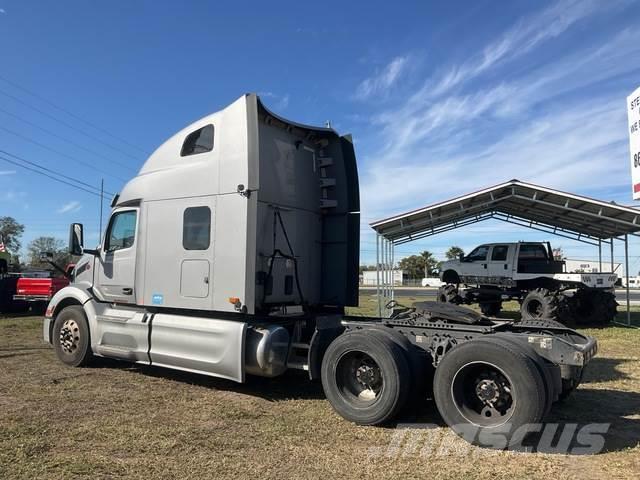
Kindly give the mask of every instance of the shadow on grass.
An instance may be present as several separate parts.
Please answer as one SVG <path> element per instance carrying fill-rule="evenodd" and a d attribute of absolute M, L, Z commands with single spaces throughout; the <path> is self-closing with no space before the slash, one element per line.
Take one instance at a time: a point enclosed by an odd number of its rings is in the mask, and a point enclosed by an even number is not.
<path fill-rule="evenodd" d="M 101 366 L 98 368 L 121 368 L 126 364 L 131 369 L 150 377 L 169 379 L 177 382 L 225 391 L 231 391 L 257 397 L 274 402 L 294 399 L 305 400 L 325 398 L 320 382 L 313 382 L 309 380 L 307 372 L 290 370 L 281 376 L 273 378 L 269 378 L 247 375 L 245 383 L 241 384 L 230 380 L 193 373 L 152 366 L 138 365 L 132 365 L 116 361 L 100 359 Z"/>
<path fill-rule="evenodd" d="M 535 433 L 526 438 L 523 446 L 531 452 L 566 455 L 567 449 L 557 448 L 564 428 L 573 435 L 568 445 L 569 455 L 575 448 L 579 449 L 590 445 L 578 442 L 577 432 L 587 425 L 602 424 L 607 431 L 603 435 L 603 445 L 598 454 L 619 451 L 639 446 L 640 440 L 640 420 L 631 417 L 640 416 L 640 393 L 636 392 L 605 389 L 579 388 L 568 399 L 555 403 L 541 428 L 543 432 L 546 427 L 554 434 L 551 442 L 541 440 L 543 433 Z M 432 400 L 426 400 L 412 409 L 407 409 L 392 423 L 385 428 L 408 427 L 412 424 L 421 425 L 436 425 L 442 427 L 447 427 Z"/>
<path fill-rule="evenodd" d="M 628 379 L 631 378 L 627 374 L 619 370 L 618 367 L 623 364 L 630 362 L 630 359 L 618 358 L 609 358 L 595 357 L 590 361 L 588 366 L 585 369 L 582 384 L 606 382 Z"/>
<path fill-rule="evenodd" d="M 604 447 L 601 453 L 623 450 L 629 448 L 637 447 L 640 441 L 640 420 L 633 418 L 640 415 L 640 393 L 636 392 L 606 389 L 578 388 L 566 401 L 557 404 L 552 410 L 548 421 L 560 423 L 577 423 L 577 431 L 584 425 L 598 423 L 611 425 L 604 437 Z"/>

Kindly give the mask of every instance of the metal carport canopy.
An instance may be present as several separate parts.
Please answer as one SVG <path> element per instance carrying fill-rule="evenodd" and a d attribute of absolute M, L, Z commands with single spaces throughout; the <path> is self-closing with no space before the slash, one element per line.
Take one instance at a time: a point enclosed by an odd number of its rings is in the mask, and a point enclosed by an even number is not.
<path fill-rule="evenodd" d="M 528 183 L 515 179 L 479 191 L 370 223 L 371 227 L 376 231 L 376 247 L 378 278 L 378 311 L 382 316 L 383 300 L 394 299 L 394 288 L 390 273 L 394 267 L 394 246 L 406 243 L 486 220 L 495 219 L 585 243 L 598 247 L 599 263 L 602 271 L 602 241 L 610 244 L 612 269 L 614 262 L 614 239 L 622 240 L 624 244 L 627 299 L 627 326 L 631 323 L 630 312 L 629 285 L 628 235 L 640 236 L 640 209 L 615 204 Z"/>
<path fill-rule="evenodd" d="M 623 206 L 515 180 L 511 180 L 482 190 L 374 222 L 369 225 L 382 237 L 396 245 L 419 239 L 473 223 L 494 218 L 596 245 L 601 240 L 621 237 L 627 234 L 637 235 L 640 231 L 640 209 Z"/>

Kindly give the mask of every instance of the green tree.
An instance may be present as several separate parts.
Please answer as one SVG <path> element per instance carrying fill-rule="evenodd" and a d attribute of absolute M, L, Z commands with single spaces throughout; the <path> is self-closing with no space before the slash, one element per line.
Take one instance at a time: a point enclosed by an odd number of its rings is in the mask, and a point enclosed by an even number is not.
<path fill-rule="evenodd" d="M 51 237 L 42 236 L 35 239 L 30 242 L 27 248 L 28 261 L 30 265 L 38 267 L 50 267 L 50 264 L 40 258 L 42 253 L 51 253 L 53 257 L 51 260 L 58 265 L 63 268 L 72 261 L 72 258 L 65 247 L 65 244 L 62 240 Z"/>
<path fill-rule="evenodd" d="M 461 256 L 459 255 L 464 255 L 464 250 L 458 246 L 452 246 L 446 251 L 445 256 L 447 260 L 456 260 Z"/>
<path fill-rule="evenodd" d="M 439 268 L 439 262 L 434 258 L 432 253 L 425 251 L 418 255 L 413 255 L 403 258 L 399 263 L 399 268 L 405 272 L 409 278 L 413 279 L 422 278 L 431 274 Z"/>
<path fill-rule="evenodd" d="M 16 221 L 13 217 L 8 216 L 0 217 L 0 242 L 3 242 L 7 250 L 14 255 L 17 255 L 21 247 L 21 243 L 20 239 L 24 231 L 24 226 Z"/>
<path fill-rule="evenodd" d="M 428 277 L 435 271 L 439 269 L 440 262 L 437 261 L 432 253 L 428 251 L 423 251 L 420 255 L 423 261 L 423 265 L 424 277 Z"/>
<path fill-rule="evenodd" d="M 399 267 L 402 271 L 406 273 L 408 278 L 412 279 L 421 278 L 424 270 L 424 263 L 422 257 L 418 255 L 411 255 L 400 260 Z"/>

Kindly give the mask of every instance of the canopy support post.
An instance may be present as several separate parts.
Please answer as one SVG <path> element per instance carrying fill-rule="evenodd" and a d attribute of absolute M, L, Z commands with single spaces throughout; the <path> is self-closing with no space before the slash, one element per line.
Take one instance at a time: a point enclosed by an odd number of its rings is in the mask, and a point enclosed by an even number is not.
<path fill-rule="evenodd" d="M 601 274 L 602 270 L 602 241 L 600 237 L 598 240 L 598 250 L 599 266 L 599 270 L 598 270 Z"/>
<path fill-rule="evenodd" d="M 392 240 L 391 242 L 390 240 L 391 256 L 391 270 L 392 274 L 391 295 L 391 300 L 395 300 L 395 266 L 394 262 L 395 252 L 395 245 Z"/>
<path fill-rule="evenodd" d="M 611 271 L 612 275 L 615 271 L 614 262 L 614 246 L 613 241 L 615 240 L 612 238 L 614 237 L 610 238 L 610 247 L 611 267 Z"/>
<path fill-rule="evenodd" d="M 378 317 L 381 317 L 382 310 L 381 306 L 380 277 L 380 239 L 381 241 L 380 235 L 376 232 L 376 294 L 378 305 Z"/>
<path fill-rule="evenodd" d="M 630 297 L 629 274 L 629 270 L 628 247 L 628 234 L 625 234 L 624 238 L 625 246 L 625 266 L 626 288 L 626 296 L 627 318 L 627 326 L 631 326 L 630 303 Z"/>

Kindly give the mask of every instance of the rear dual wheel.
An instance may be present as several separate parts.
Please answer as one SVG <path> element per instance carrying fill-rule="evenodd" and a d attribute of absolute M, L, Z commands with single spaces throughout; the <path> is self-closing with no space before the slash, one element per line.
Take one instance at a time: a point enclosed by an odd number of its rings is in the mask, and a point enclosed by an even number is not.
<path fill-rule="evenodd" d="M 434 380 L 434 395 L 437 407 L 445 422 L 457 433 L 473 443 L 488 447 L 503 448 L 515 442 L 521 442 L 527 434 L 527 425 L 539 423 L 547 412 L 548 390 L 543 374 L 529 355 L 518 347 L 500 339 L 478 339 L 469 341 L 455 348 L 445 355 L 436 369 Z"/>
<path fill-rule="evenodd" d="M 411 386 L 410 366 L 402 348 L 389 336 L 374 330 L 347 332 L 332 342 L 325 353 L 322 364 L 322 383 L 325 395 L 336 412 L 346 419 L 362 425 L 376 425 L 388 422 L 401 410 L 407 400 Z"/>

